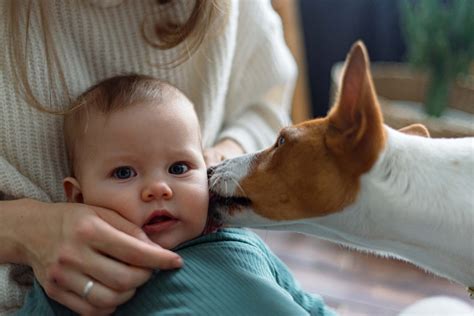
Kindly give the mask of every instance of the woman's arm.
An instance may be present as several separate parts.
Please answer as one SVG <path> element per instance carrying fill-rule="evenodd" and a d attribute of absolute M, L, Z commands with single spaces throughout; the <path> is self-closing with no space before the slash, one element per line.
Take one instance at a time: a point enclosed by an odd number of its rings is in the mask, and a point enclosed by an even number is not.
<path fill-rule="evenodd" d="M 232 67 L 226 104 L 224 123 L 218 141 L 225 139 L 232 139 L 240 145 L 245 152 L 252 152 L 268 146 L 274 141 L 279 129 L 290 123 L 289 115 L 293 91 L 297 74 L 295 62 L 284 40 L 280 17 L 272 9 L 270 1 L 240 1 L 239 8 L 235 54 Z"/>
<path fill-rule="evenodd" d="M 150 276 L 153 268 L 167 269 L 178 267 L 182 264 L 179 256 L 152 243 L 141 230 L 112 211 L 80 204 L 66 203 L 46 203 L 28 199 L 21 199 L 12 201 L 0 201 L 0 239 L 2 243 L 0 250 L 0 263 L 21 263 L 32 267 L 36 277 L 49 296 L 81 314 L 112 312 L 116 307 L 132 297 L 137 287 L 144 283 Z M 94 285 L 86 300 L 81 297 L 85 285 L 90 280 L 94 281 Z"/>
<path fill-rule="evenodd" d="M 26 261 L 20 240 L 21 238 L 17 230 L 22 227 L 21 223 L 24 216 L 29 217 L 26 213 L 30 211 L 27 205 L 27 199 L 22 200 L 12 201 L 0 201 L 0 239 L 2 242 L 2 247 L 0 247 L 0 263 L 13 263 L 26 264 Z"/>
<path fill-rule="evenodd" d="M 271 7 L 270 1 L 243 1 L 238 3 L 239 16 L 237 24 L 236 50 L 231 72 L 231 76 L 226 104 L 224 125 L 219 135 L 216 145 L 205 150 L 204 154 L 207 165 L 212 166 L 223 160 L 249 152 L 259 150 L 271 144 L 280 128 L 290 123 L 289 115 L 296 76 L 296 67 L 292 56 L 284 40 L 280 18 Z"/>

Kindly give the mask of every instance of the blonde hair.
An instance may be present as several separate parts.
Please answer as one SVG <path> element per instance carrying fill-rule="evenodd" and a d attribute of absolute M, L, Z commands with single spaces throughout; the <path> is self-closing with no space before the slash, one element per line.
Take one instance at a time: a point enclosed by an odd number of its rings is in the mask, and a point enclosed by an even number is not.
<path fill-rule="evenodd" d="M 150 76 L 134 74 L 128 75 L 115 76 L 104 80 L 91 87 L 78 97 L 72 106 L 73 110 L 68 111 L 64 116 L 64 135 L 71 174 L 73 174 L 74 166 L 75 149 L 76 145 L 80 140 L 83 133 L 87 129 L 88 119 L 91 115 L 101 114 L 106 116 L 116 111 L 141 103 L 146 103 L 152 101 L 158 105 L 176 96 L 183 97 L 191 103 L 183 93 L 175 87 L 168 83 Z"/>
<path fill-rule="evenodd" d="M 50 94 L 49 99 L 49 106 L 54 105 L 56 100 L 62 99 L 57 95 L 62 92 L 71 103 L 72 99 L 65 80 L 64 70 L 60 64 L 52 39 L 52 35 L 48 17 L 48 0 L 7 0 L 7 10 L 9 18 L 8 28 L 9 44 L 9 53 L 10 63 L 14 65 L 13 70 L 15 82 L 15 88 L 18 94 L 22 96 L 29 105 L 43 112 L 55 114 L 63 114 L 72 109 L 65 110 L 51 109 L 42 104 L 35 95 L 28 79 L 27 65 L 28 67 L 27 55 L 31 18 L 34 5 L 39 7 L 39 20 L 42 27 L 42 33 L 45 49 L 47 74 Z M 196 52 L 206 36 L 217 12 L 225 12 L 218 0 L 196 0 L 193 8 L 187 20 L 182 23 L 167 19 L 156 21 L 153 34 L 145 31 L 145 23 L 143 23 L 142 32 L 145 41 L 153 47 L 164 50 L 174 48 L 185 40 L 189 41 L 186 46 L 171 63 L 163 66 L 176 66 L 185 61 Z M 174 0 L 157 0 L 157 4 L 164 9 L 177 10 L 184 9 Z M 21 21 L 25 21 L 25 25 L 21 25 Z"/>

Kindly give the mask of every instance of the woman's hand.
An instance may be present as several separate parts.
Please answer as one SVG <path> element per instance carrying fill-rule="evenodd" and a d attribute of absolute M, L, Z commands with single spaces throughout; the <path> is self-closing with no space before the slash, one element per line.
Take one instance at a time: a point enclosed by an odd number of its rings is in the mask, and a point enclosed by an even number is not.
<path fill-rule="evenodd" d="M 28 218 L 36 220 L 25 220 L 23 225 L 33 224 L 26 230 L 25 225 L 21 233 L 23 237 L 22 244 L 26 251 L 23 261 L 32 267 L 36 277 L 46 292 L 48 296 L 80 314 L 111 314 L 117 306 L 124 303 L 134 295 L 136 288 L 146 282 L 155 268 L 166 269 L 181 267 L 182 261 L 178 255 L 151 242 L 140 228 L 126 220 L 115 212 L 106 209 L 88 206 L 84 204 L 62 203 L 51 204 L 28 200 L 29 206 L 33 211 Z"/>
<path fill-rule="evenodd" d="M 217 164 L 223 160 L 235 157 L 241 155 L 245 153 L 242 147 L 236 142 L 230 139 L 224 139 L 213 147 L 204 149 L 204 157 L 207 167 L 210 167 Z"/>

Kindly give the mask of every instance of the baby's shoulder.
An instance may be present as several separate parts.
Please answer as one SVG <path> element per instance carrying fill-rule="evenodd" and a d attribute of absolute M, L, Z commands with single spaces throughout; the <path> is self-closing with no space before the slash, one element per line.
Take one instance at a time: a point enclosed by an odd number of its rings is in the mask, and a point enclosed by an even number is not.
<path fill-rule="evenodd" d="M 210 269 L 213 271 L 224 269 L 222 270 L 242 269 L 255 272 L 262 273 L 262 269 L 266 270 L 270 273 L 269 263 L 272 257 L 271 252 L 262 240 L 253 232 L 247 229 L 235 228 L 228 228 L 219 230 L 213 233 L 199 237 L 183 244 L 174 250 L 183 258 L 185 264 L 196 266 L 202 265 L 204 269 Z"/>
<path fill-rule="evenodd" d="M 203 315 L 259 315 L 267 313 L 274 315 L 302 315 L 307 314 L 302 307 L 297 304 L 289 293 L 282 288 L 276 280 L 271 256 L 266 256 L 266 246 L 255 233 L 244 229 L 224 229 L 214 233 L 191 240 L 174 249 L 183 259 L 184 263 L 182 268 L 174 270 L 156 271 L 150 280 L 138 290 L 134 298 L 120 308 L 118 315 L 141 314 L 155 315 L 154 312 L 169 315 L 182 314 Z"/>

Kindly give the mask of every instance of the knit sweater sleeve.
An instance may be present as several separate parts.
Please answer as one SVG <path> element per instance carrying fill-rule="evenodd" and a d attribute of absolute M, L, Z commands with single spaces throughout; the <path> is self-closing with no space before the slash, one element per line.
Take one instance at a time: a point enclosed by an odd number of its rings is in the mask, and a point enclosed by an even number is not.
<path fill-rule="evenodd" d="M 272 8 L 269 0 L 257 1 L 240 1 L 238 16 L 236 45 L 229 85 L 229 92 L 226 99 L 226 110 L 223 128 L 218 139 L 230 138 L 239 142 L 247 153 L 264 148 L 273 142 L 278 131 L 284 126 L 290 124 L 289 113 L 296 75 L 296 66 L 293 58 L 284 40 L 280 18 Z"/>

